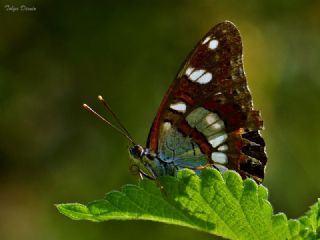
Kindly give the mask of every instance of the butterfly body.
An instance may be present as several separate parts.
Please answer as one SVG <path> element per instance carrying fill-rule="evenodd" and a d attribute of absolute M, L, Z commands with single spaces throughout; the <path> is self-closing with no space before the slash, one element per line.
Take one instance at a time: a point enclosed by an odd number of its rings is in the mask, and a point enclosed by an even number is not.
<path fill-rule="evenodd" d="M 129 150 L 134 165 L 139 169 L 140 175 L 155 179 L 160 176 L 167 175 L 175 175 L 176 171 L 183 168 L 189 168 L 199 172 L 205 166 L 213 167 L 223 172 L 228 169 L 236 170 L 243 178 L 251 177 L 260 183 L 264 177 L 264 171 L 267 159 L 265 152 L 265 143 L 259 132 L 263 125 L 259 112 L 253 109 L 252 100 L 247 85 L 242 62 L 242 45 L 239 30 L 230 22 L 226 21 L 214 26 L 199 43 L 187 58 L 163 99 L 150 131 L 146 146 L 134 145 Z"/>

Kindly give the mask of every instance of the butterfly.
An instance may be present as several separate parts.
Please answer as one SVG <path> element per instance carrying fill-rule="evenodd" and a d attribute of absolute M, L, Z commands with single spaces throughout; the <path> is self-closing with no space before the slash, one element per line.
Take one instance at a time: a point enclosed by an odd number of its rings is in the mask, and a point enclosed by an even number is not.
<path fill-rule="evenodd" d="M 237 171 L 243 178 L 250 177 L 260 184 L 263 180 L 267 159 L 264 140 L 260 134 L 263 124 L 259 111 L 253 110 L 252 98 L 248 88 L 242 61 L 242 43 L 239 31 L 235 25 L 229 21 L 225 21 L 213 27 L 198 43 L 186 59 L 173 82 L 166 93 L 161 103 L 157 114 L 152 124 L 145 148 L 135 142 L 104 99 L 99 95 L 99 99 L 116 120 L 119 126 L 113 124 L 91 109 L 88 105 L 84 104 L 84 107 L 128 138 L 130 142 L 129 152 L 132 160 L 132 168 L 136 169 L 140 176 L 155 180 L 160 176 L 169 175 L 174 175 L 181 169 L 187 168 L 199 173 L 203 169 L 208 167 L 218 169 L 222 173 L 229 169 Z"/>

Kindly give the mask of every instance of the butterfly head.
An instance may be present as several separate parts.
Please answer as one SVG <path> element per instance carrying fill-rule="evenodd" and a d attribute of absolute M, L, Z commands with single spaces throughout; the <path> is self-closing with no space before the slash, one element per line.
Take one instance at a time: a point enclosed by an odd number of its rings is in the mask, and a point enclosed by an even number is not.
<path fill-rule="evenodd" d="M 130 156 L 135 159 L 141 159 L 143 157 L 144 153 L 144 148 L 140 145 L 134 145 L 130 147 L 129 150 Z"/>
<path fill-rule="evenodd" d="M 110 121 L 99 114 L 86 104 L 83 104 L 83 108 L 101 120 L 124 136 L 129 141 L 131 145 L 129 148 L 129 153 L 132 160 L 132 164 L 131 164 L 130 168 L 132 172 L 137 173 L 142 177 L 146 177 L 150 179 L 156 179 L 156 175 L 154 169 L 156 169 L 156 163 L 154 155 L 146 148 L 144 148 L 140 145 L 135 143 L 135 142 L 131 136 L 128 131 L 120 121 L 109 105 L 104 99 L 103 97 L 99 95 L 98 99 L 115 120 L 115 124 Z"/>
<path fill-rule="evenodd" d="M 137 144 L 130 147 L 129 148 L 129 153 L 132 160 L 131 169 L 133 171 L 139 173 L 140 177 L 145 177 L 151 179 L 156 179 L 156 175 L 154 171 L 155 167 L 155 162 L 151 153 L 149 153 L 149 150 L 144 148 L 140 145 Z"/>

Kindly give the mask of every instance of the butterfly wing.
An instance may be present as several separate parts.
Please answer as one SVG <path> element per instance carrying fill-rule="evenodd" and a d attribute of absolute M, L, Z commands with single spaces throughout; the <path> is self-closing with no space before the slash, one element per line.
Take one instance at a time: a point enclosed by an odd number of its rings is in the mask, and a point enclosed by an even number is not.
<path fill-rule="evenodd" d="M 260 183 L 264 177 L 264 170 L 267 159 L 265 152 L 265 143 L 259 132 L 263 125 L 259 112 L 253 109 L 252 100 L 247 84 L 242 61 L 242 44 L 239 31 L 231 22 L 225 21 L 212 28 L 196 46 L 186 60 L 178 74 L 165 95 L 151 128 L 146 146 L 160 157 L 163 161 L 174 162 L 177 167 L 198 167 L 210 163 L 220 170 L 232 169 L 237 171 L 244 177 L 250 176 Z"/>

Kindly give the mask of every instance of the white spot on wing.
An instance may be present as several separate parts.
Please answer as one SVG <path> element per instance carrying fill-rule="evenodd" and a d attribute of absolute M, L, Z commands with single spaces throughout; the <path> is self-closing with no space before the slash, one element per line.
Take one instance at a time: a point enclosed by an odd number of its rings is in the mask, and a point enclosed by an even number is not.
<path fill-rule="evenodd" d="M 212 124 L 220 119 L 218 115 L 215 113 L 209 113 L 205 118 L 206 123 L 207 125 L 211 125 Z"/>
<path fill-rule="evenodd" d="M 217 48 L 219 43 L 218 40 L 213 39 L 213 41 L 212 39 L 209 43 L 209 48 L 212 49 L 216 49 Z"/>
<path fill-rule="evenodd" d="M 188 69 L 187 67 L 186 74 L 188 76 L 193 72 L 194 68 L 190 67 Z"/>
<path fill-rule="evenodd" d="M 212 79 L 212 74 L 209 72 L 206 73 L 200 77 L 197 81 L 197 82 L 201 84 L 205 84 L 211 81 Z"/>
<path fill-rule="evenodd" d="M 210 37 L 207 37 L 202 43 L 202 44 L 206 44 L 210 39 Z"/>
<path fill-rule="evenodd" d="M 220 145 L 224 142 L 225 142 L 227 138 L 227 134 L 223 132 L 216 134 L 209 137 L 208 138 L 209 143 L 215 148 Z"/>
<path fill-rule="evenodd" d="M 189 78 L 190 80 L 198 83 L 203 84 L 209 83 L 212 79 L 213 78 L 212 73 L 205 71 L 207 70 L 201 69 L 194 70 L 194 68 L 190 67 L 186 70 L 185 74 L 190 77 Z"/>
<path fill-rule="evenodd" d="M 223 133 L 224 131 L 223 132 L 224 126 L 224 122 L 221 120 L 218 121 L 210 125 L 204 129 L 203 128 L 202 133 L 206 136 L 210 136 L 208 137 L 212 136 L 212 135 L 220 132 Z"/>
<path fill-rule="evenodd" d="M 195 127 L 204 117 L 209 115 L 210 113 L 209 111 L 201 107 L 195 108 L 192 112 L 187 115 L 186 119 L 188 123 L 191 127 Z"/>
<path fill-rule="evenodd" d="M 217 150 L 221 152 L 224 152 L 228 150 L 228 145 L 226 144 L 219 146 Z"/>
<path fill-rule="evenodd" d="M 227 160 L 227 155 L 224 153 L 218 152 L 214 152 L 211 154 L 211 158 L 214 162 L 222 164 L 226 164 L 228 159 Z"/>
<path fill-rule="evenodd" d="M 169 122 L 165 122 L 164 121 L 163 126 L 164 131 L 166 131 L 170 130 L 171 126 L 171 123 Z"/>
<path fill-rule="evenodd" d="M 201 69 L 199 70 L 197 70 L 193 71 L 191 75 L 190 74 L 190 78 L 192 81 L 196 81 L 200 76 L 204 74 L 205 70 Z"/>
<path fill-rule="evenodd" d="M 186 104 L 183 102 L 176 102 L 178 103 L 171 104 L 170 107 L 172 109 L 182 113 L 185 113 L 186 109 Z"/>
<path fill-rule="evenodd" d="M 211 125 L 210 127 L 215 129 L 220 130 L 224 129 L 224 122 L 221 120 L 219 120 L 219 121 Z"/>

